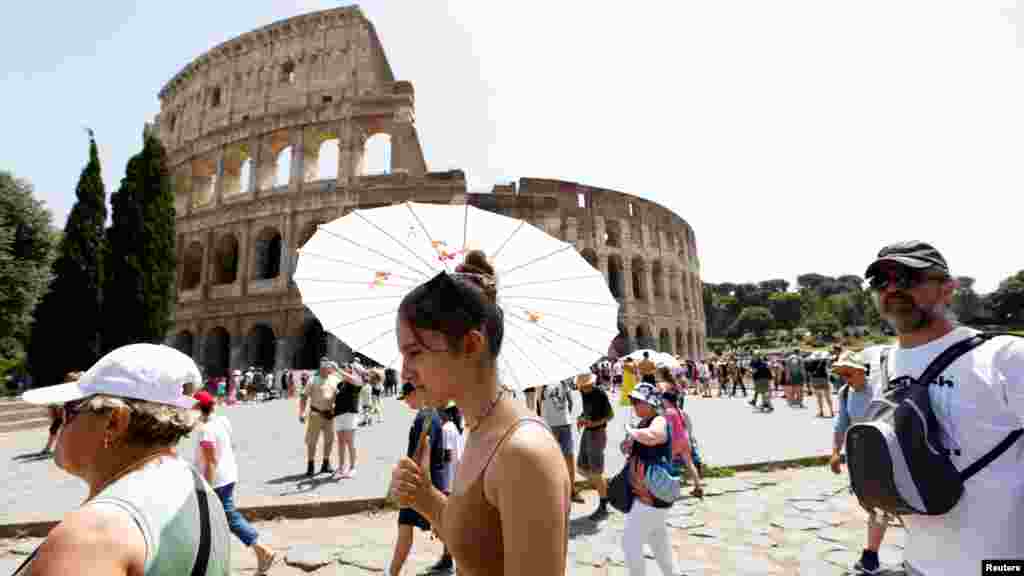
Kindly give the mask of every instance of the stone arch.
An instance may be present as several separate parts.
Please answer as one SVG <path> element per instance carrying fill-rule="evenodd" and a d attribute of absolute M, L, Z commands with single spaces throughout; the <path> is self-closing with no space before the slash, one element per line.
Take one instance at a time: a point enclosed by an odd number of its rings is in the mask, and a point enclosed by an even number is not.
<path fill-rule="evenodd" d="M 218 240 L 215 253 L 215 257 L 212 262 L 213 272 L 214 285 L 232 284 L 236 281 L 239 265 L 239 247 L 237 237 L 232 233 L 225 233 Z"/>
<path fill-rule="evenodd" d="M 184 256 L 184 263 L 181 281 L 181 290 L 192 290 L 198 287 L 202 279 L 203 245 L 197 241 L 192 241 L 186 250 Z"/>
<path fill-rule="evenodd" d="M 303 133 L 303 182 L 310 182 L 321 180 L 336 179 L 338 174 L 340 146 L 338 131 L 321 126 L 307 128 Z"/>
<path fill-rule="evenodd" d="M 658 349 L 660 352 L 671 353 L 672 351 L 672 344 L 670 332 L 667 328 L 662 328 L 659 333 Z"/>
<path fill-rule="evenodd" d="M 392 161 L 393 155 L 392 138 L 390 134 L 383 132 L 379 132 L 369 136 L 365 141 L 359 165 L 358 175 L 362 176 L 391 174 L 393 166 Z"/>
<path fill-rule="evenodd" d="M 266 372 L 272 371 L 274 367 L 275 353 L 275 337 L 273 329 L 267 324 L 259 323 L 252 326 L 247 336 L 247 364 L 251 366 L 262 368 Z"/>
<path fill-rule="evenodd" d="M 684 345 L 684 335 L 683 331 L 681 327 L 677 327 L 675 331 L 675 340 L 676 354 L 681 357 L 685 357 L 686 352 Z"/>
<path fill-rule="evenodd" d="M 317 147 L 317 155 L 316 162 L 318 179 L 323 180 L 332 180 L 337 178 L 338 173 L 340 146 L 340 140 L 336 136 L 321 141 Z"/>
<path fill-rule="evenodd" d="M 273 227 L 265 227 L 256 238 L 255 253 L 254 279 L 263 280 L 276 278 L 280 274 L 283 240 L 279 231 Z"/>
<path fill-rule="evenodd" d="M 653 291 L 653 297 L 657 300 L 664 298 L 663 287 L 663 272 L 660 260 L 653 260 L 651 267 L 651 279 Z"/>
<path fill-rule="evenodd" d="M 217 162 L 209 155 L 208 155 L 191 160 L 191 182 L 192 200 L 193 206 L 204 206 L 212 202 L 215 196 L 217 175 Z"/>
<path fill-rule="evenodd" d="M 222 195 L 227 196 L 249 192 L 249 174 L 252 163 L 248 143 L 239 143 L 227 147 L 224 152 L 222 168 L 223 172 Z"/>
<path fill-rule="evenodd" d="M 646 300 L 646 281 L 644 277 L 646 266 L 643 260 L 640 256 L 635 256 L 631 263 L 633 294 L 634 299 L 639 300 Z"/>
<path fill-rule="evenodd" d="M 669 289 L 669 299 L 673 302 L 678 302 L 679 300 L 680 287 L 678 283 L 673 281 L 678 275 L 675 266 L 669 266 L 668 271 L 669 283 L 668 281 Z"/>
<path fill-rule="evenodd" d="M 584 248 L 581 252 L 581 256 L 593 267 L 596 269 L 599 265 L 598 258 L 596 253 L 593 249 L 589 248 Z"/>
<path fill-rule="evenodd" d="M 177 333 L 174 340 L 174 348 L 186 355 L 193 356 L 195 340 L 193 333 L 189 330 L 185 329 Z"/>
<path fill-rule="evenodd" d="M 697 358 L 696 349 L 697 351 L 696 342 L 696 336 L 694 328 L 690 328 L 687 332 L 687 342 L 688 358 L 696 360 Z"/>
<path fill-rule="evenodd" d="M 230 366 L 230 335 L 224 327 L 218 326 L 208 331 L 204 340 L 203 359 L 203 366 L 208 377 L 218 377 L 227 376 Z"/>
<path fill-rule="evenodd" d="M 605 219 L 605 231 L 604 244 L 609 247 L 621 247 L 621 226 L 619 221 L 615 219 Z"/>
<path fill-rule="evenodd" d="M 613 254 L 608 256 L 608 286 L 614 298 L 624 298 L 625 289 L 622 260 L 618 254 Z"/>
<path fill-rule="evenodd" d="M 324 330 L 320 322 L 316 318 L 310 317 L 304 323 L 299 347 L 295 355 L 294 368 L 299 369 L 317 369 L 319 365 L 319 359 L 327 354 L 328 346 L 328 335 Z"/>

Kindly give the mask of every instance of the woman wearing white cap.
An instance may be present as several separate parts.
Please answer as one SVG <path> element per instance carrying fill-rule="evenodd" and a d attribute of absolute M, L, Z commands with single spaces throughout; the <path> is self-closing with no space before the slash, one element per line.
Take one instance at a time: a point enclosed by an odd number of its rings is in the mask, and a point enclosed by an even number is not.
<path fill-rule="evenodd" d="M 132 344 L 114 350 L 95 363 L 78 381 L 27 391 L 23 397 L 26 402 L 41 404 L 63 403 L 65 420 L 55 453 L 57 466 L 88 483 L 88 497 L 81 507 L 67 514 L 14 575 L 37 576 L 76 574 L 133 575 L 191 574 L 195 565 L 209 576 L 230 574 L 230 534 L 224 511 L 216 494 L 189 464 L 175 456 L 175 445 L 196 426 L 195 400 L 183 395 L 184 384 L 201 382 L 199 371 L 192 359 L 171 347 L 149 344 Z"/>

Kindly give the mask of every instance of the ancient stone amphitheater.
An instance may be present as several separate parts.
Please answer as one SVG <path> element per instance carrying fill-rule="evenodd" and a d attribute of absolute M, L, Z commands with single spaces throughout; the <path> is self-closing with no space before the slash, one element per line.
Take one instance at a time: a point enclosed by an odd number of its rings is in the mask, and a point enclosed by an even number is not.
<path fill-rule="evenodd" d="M 472 205 L 525 220 L 578 247 L 582 255 L 605 274 L 612 292 L 620 299 L 622 333 L 613 346 L 656 348 L 700 358 L 706 349 L 701 286 L 695 236 L 687 221 L 668 209 L 637 196 L 571 182 L 525 178 L 516 183 L 495 186 L 491 194 L 469 194 L 462 171 L 429 172 L 415 126 L 415 98 L 412 83 L 395 79 L 372 24 L 357 7 L 351 6 L 293 17 L 240 36 L 209 50 L 182 69 L 160 91 L 161 110 L 153 125 L 167 149 L 176 192 L 178 297 L 174 329 L 167 342 L 190 354 L 214 377 L 231 369 L 255 364 L 266 369 L 313 368 L 322 353 L 344 359 L 352 352 L 327 334 L 304 306 L 291 278 L 297 251 L 319 225 L 357 209 L 410 201 Z M 368 144 L 382 141 L 390 148 L 390 169 L 368 174 L 363 165 Z"/>

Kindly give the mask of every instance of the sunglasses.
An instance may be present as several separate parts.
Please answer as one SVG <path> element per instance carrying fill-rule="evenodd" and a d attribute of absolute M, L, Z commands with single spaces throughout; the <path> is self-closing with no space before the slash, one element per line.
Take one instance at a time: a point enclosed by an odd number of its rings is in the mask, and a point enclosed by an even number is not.
<path fill-rule="evenodd" d="M 92 396 L 67 402 L 63 404 L 64 420 L 64 425 L 67 426 L 79 413 L 86 411 L 86 407 Z"/>
<path fill-rule="evenodd" d="M 925 272 L 906 268 L 900 268 L 880 271 L 868 278 L 868 283 L 871 290 L 880 291 L 890 285 L 899 290 L 907 290 L 918 286 L 932 280 L 945 280 L 947 277 L 943 275 L 932 275 Z"/>

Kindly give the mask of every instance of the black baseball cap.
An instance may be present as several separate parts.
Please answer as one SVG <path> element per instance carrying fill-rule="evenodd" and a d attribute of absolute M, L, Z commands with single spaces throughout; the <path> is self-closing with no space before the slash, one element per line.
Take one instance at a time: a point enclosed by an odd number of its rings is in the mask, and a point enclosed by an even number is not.
<path fill-rule="evenodd" d="M 948 265 L 940 252 L 931 245 L 925 242 L 913 240 L 891 244 L 880 250 L 875 261 L 866 269 L 865 277 L 869 278 L 877 274 L 882 262 L 892 262 L 916 269 L 935 268 L 949 274 Z"/>
<path fill-rule="evenodd" d="M 407 382 L 402 385 L 401 392 L 398 398 L 399 400 L 403 400 L 413 392 L 417 389 L 411 382 Z"/>

